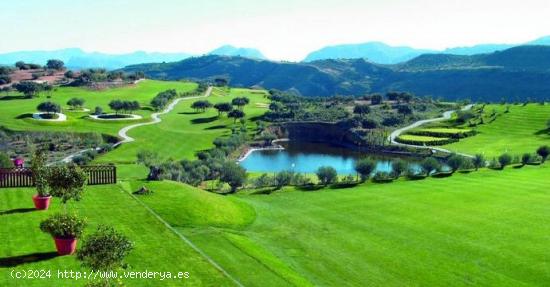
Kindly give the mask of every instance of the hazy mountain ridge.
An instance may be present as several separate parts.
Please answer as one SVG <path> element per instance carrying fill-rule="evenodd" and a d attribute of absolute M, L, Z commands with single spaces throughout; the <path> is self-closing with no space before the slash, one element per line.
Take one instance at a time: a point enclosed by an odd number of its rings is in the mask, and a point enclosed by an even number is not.
<path fill-rule="evenodd" d="M 304 61 L 309 62 L 317 60 L 329 59 L 354 58 L 365 58 L 372 62 L 383 64 L 395 64 L 405 62 L 423 54 L 443 54 L 466 55 L 473 55 L 487 53 L 504 50 L 514 47 L 525 45 L 550 45 L 550 36 L 546 36 L 526 43 L 510 44 L 480 44 L 472 46 L 445 48 L 445 50 L 420 49 L 404 46 L 392 46 L 379 42 L 370 42 L 355 44 L 348 44 L 336 45 L 324 47 L 307 55 Z"/>
<path fill-rule="evenodd" d="M 422 55 L 408 62 L 397 65 L 382 65 L 369 62 L 363 59 L 320 60 L 307 63 L 292 63 L 213 55 L 192 58 L 178 62 L 134 65 L 122 69 L 128 72 L 143 71 L 148 77 L 173 80 L 183 79 L 202 80 L 210 80 L 220 77 L 229 79 L 232 86 L 241 86 L 245 87 L 258 86 L 288 91 L 296 91 L 305 96 L 360 95 L 367 93 L 395 90 L 405 90 L 419 94 L 450 99 L 461 99 L 468 98 L 484 101 L 497 101 L 503 98 L 515 99 L 520 98 L 545 99 L 550 96 L 550 46 L 520 46 L 500 52 L 468 56 L 433 54 Z"/>

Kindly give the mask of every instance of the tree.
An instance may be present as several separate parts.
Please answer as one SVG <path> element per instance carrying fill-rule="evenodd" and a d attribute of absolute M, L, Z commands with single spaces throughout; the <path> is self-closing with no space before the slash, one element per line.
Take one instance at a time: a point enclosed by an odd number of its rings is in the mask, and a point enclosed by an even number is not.
<path fill-rule="evenodd" d="M 85 238 L 81 247 L 77 252 L 77 259 L 81 261 L 83 266 L 95 271 L 111 271 L 123 267 L 123 260 L 131 251 L 134 247 L 134 245 L 124 234 L 120 233 L 113 228 L 108 226 L 100 225 L 94 233 Z M 110 287 L 108 276 L 103 279 Z"/>
<path fill-rule="evenodd" d="M 21 70 L 27 69 L 26 68 L 25 69 L 26 65 L 23 61 L 18 61 L 15 63 L 15 67 Z"/>
<path fill-rule="evenodd" d="M 60 106 L 56 103 L 55 103 L 48 101 L 47 102 L 43 102 L 38 105 L 37 108 L 38 111 L 48 113 L 46 114 L 55 113 L 59 113 L 61 110 Z"/>
<path fill-rule="evenodd" d="M 13 168 L 14 166 L 13 162 L 11 160 L 7 154 L 3 152 L 0 151 L 0 168 Z"/>
<path fill-rule="evenodd" d="M 110 104 L 108 104 L 111 109 L 115 111 L 116 114 L 118 114 L 118 112 L 124 109 L 123 104 L 124 103 L 120 100 L 113 100 L 108 103 Z"/>
<path fill-rule="evenodd" d="M 231 103 L 225 102 L 221 103 L 218 103 L 214 105 L 214 108 L 218 111 L 218 115 L 220 116 L 224 113 L 227 113 L 233 110 Z"/>
<path fill-rule="evenodd" d="M 64 205 L 68 200 L 72 199 L 79 201 L 85 184 L 87 180 L 87 174 L 79 167 L 73 164 L 51 167 L 47 176 L 47 182 L 52 196 L 60 198 Z"/>
<path fill-rule="evenodd" d="M 239 165 L 231 161 L 224 163 L 221 170 L 220 179 L 223 183 L 224 182 L 228 183 L 231 188 L 231 193 L 233 193 L 240 187 L 245 183 L 247 175 L 246 170 Z"/>
<path fill-rule="evenodd" d="M 23 93 L 27 98 L 31 98 L 35 96 L 42 90 L 43 90 L 43 85 L 40 84 L 35 82 L 29 81 L 23 81 L 14 85 L 15 89 L 19 92 Z"/>
<path fill-rule="evenodd" d="M 407 105 L 401 105 L 397 107 L 397 112 L 405 117 L 413 114 L 413 110 Z"/>
<path fill-rule="evenodd" d="M 94 110 L 94 115 L 101 115 L 103 114 L 103 110 L 100 106 L 96 106 Z"/>
<path fill-rule="evenodd" d="M 512 158 L 509 154 L 505 153 L 498 157 L 498 161 L 500 165 L 500 168 L 503 169 L 512 162 Z"/>
<path fill-rule="evenodd" d="M 481 154 L 476 154 L 474 158 L 473 159 L 473 164 L 475 168 L 476 172 L 479 168 L 484 167 L 485 167 L 486 163 L 486 161 L 483 155 Z"/>
<path fill-rule="evenodd" d="M 290 171 L 281 171 L 276 174 L 274 178 L 274 182 L 277 189 L 279 189 L 285 186 L 290 185 L 292 180 L 294 176 L 294 172 Z"/>
<path fill-rule="evenodd" d="M 81 98 L 71 98 L 67 103 L 67 105 L 71 106 L 72 109 L 81 108 L 85 102 L 85 100 Z"/>
<path fill-rule="evenodd" d="M 533 156 L 529 153 L 524 153 L 521 158 L 521 162 L 523 166 L 527 165 L 528 164 L 533 160 Z"/>
<path fill-rule="evenodd" d="M 537 151 L 536 151 L 539 156 L 541 156 L 542 159 L 542 163 L 544 163 L 550 154 L 550 147 L 545 145 L 538 148 Z"/>
<path fill-rule="evenodd" d="M 234 118 L 234 123 L 235 123 L 237 119 L 241 119 L 245 117 L 245 113 L 241 110 L 235 109 L 237 110 L 233 110 L 228 113 L 228 117 L 233 118 Z"/>
<path fill-rule="evenodd" d="M 452 169 L 450 170 L 454 173 L 455 172 L 463 165 L 464 159 L 463 157 L 456 154 L 452 154 L 447 160 L 447 165 Z"/>
<path fill-rule="evenodd" d="M 429 157 L 425 159 L 421 164 L 422 169 L 426 172 L 427 175 L 429 175 L 433 172 L 439 169 L 441 165 L 440 164 L 438 160 L 432 157 Z"/>
<path fill-rule="evenodd" d="M 278 102 L 274 102 L 276 101 L 269 103 L 269 110 L 276 112 L 281 111 L 284 109 L 284 105 L 282 103 Z"/>
<path fill-rule="evenodd" d="M 212 107 L 212 104 L 208 101 L 204 100 L 200 100 L 192 103 L 191 107 L 196 111 L 198 111 L 205 112 L 207 109 Z"/>
<path fill-rule="evenodd" d="M 375 169 L 376 165 L 375 162 L 369 159 L 361 159 L 356 162 L 354 166 L 355 171 L 356 171 L 358 176 L 360 176 L 362 182 L 365 182 L 370 176 Z"/>
<path fill-rule="evenodd" d="M 392 162 L 392 172 L 396 178 L 397 178 L 403 174 L 407 169 L 408 165 L 405 161 L 398 159 L 393 161 Z"/>
<path fill-rule="evenodd" d="M 46 66 L 48 69 L 59 70 L 63 70 L 64 68 L 64 62 L 60 60 L 56 59 L 50 59 L 49 61 L 48 59 Z"/>
<path fill-rule="evenodd" d="M 378 94 L 372 94 L 371 97 L 371 104 L 374 105 L 378 105 L 382 103 L 382 99 L 383 99 L 382 95 Z"/>
<path fill-rule="evenodd" d="M 370 107 L 368 105 L 364 105 L 360 104 L 361 105 L 356 105 L 354 108 L 353 113 L 356 114 L 360 115 L 362 117 L 367 114 L 370 113 Z"/>
<path fill-rule="evenodd" d="M 140 109 L 140 105 L 138 101 L 123 101 L 123 109 L 130 112 L 131 113 L 135 111 Z"/>
<path fill-rule="evenodd" d="M 31 167 L 33 179 L 35 186 L 38 195 L 44 197 L 49 196 L 48 175 L 48 170 L 46 166 L 46 154 L 40 150 L 36 150 L 33 155 L 31 162 Z"/>
<path fill-rule="evenodd" d="M 246 97 L 237 97 L 232 100 L 232 105 L 233 105 L 237 106 L 241 111 L 245 105 L 249 104 L 250 100 Z"/>
<path fill-rule="evenodd" d="M 321 168 L 320 166 L 316 172 L 316 174 L 320 183 L 324 186 L 326 186 L 333 183 L 337 181 L 337 174 L 336 170 L 332 167 L 328 166 L 322 166 Z"/>
<path fill-rule="evenodd" d="M 65 77 L 69 79 L 73 79 L 75 77 L 75 73 L 71 70 L 69 70 L 64 73 L 64 77 Z"/>

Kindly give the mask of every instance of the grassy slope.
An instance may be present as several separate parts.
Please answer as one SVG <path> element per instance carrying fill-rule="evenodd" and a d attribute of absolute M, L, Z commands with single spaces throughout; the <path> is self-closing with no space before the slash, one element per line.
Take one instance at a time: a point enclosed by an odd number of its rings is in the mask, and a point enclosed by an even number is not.
<path fill-rule="evenodd" d="M 116 185 L 102 186 L 88 187 L 82 201 L 73 205 L 80 215 L 87 217 L 89 224 L 85 233 L 93 231 L 98 224 L 109 224 L 124 233 L 135 242 L 135 248 L 127 259 L 131 271 L 151 271 L 190 272 L 190 277 L 185 283 L 202 286 L 234 285 L 178 237 L 155 218 L 133 198 Z M 50 214 L 60 209 L 60 203 L 56 199 L 49 211 L 18 212 L 0 215 L 0 237 L 3 241 L 0 245 L 0 262 L 19 256 L 29 256 L 35 253 L 48 253 L 56 251 L 50 236 L 39 231 L 39 222 Z M 26 280 L 16 281 L 8 277 L 11 270 L 48 269 L 55 273 L 57 269 L 64 270 L 84 270 L 73 256 L 65 256 L 13 266 L 0 266 L 0 286 L 83 286 L 85 281 L 60 280 L 54 279 L 57 275 L 52 275 L 52 280 Z M 0 212 L 34 207 L 31 198 L 34 191 L 30 189 L 1 189 L 0 194 Z M 125 281 L 128 286 L 149 286 L 161 284 L 163 286 L 183 286 L 180 280 L 162 281 L 130 279 Z"/>
<path fill-rule="evenodd" d="M 457 174 L 448 178 L 419 181 L 400 181 L 389 184 L 369 184 L 347 189 L 306 192 L 290 190 L 269 195 L 240 195 L 241 199 L 253 205 L 258 216 L 253 224 L 245 229 L 199 228 L 181 228 L 194 241 L 243 282 L 254 282 L 257 286 L 260 273 L 267 285 L 282 286 L 282 282 L 297 282 L 284 279 L 300 273 L 302 285 L 311 284 L 329 286 L 462 286 L 467 285 L 490 286 L 541 286 L 550 281 L 550 251 L 547 247 L 550 231 L 548 223 L 550 194 L 550 165 L 500 171 L 485 170 L 469 174 Z"/>
<path fill-rule="evenodd" d="M 471 154 L 481 153 L 491 158 L 506 152 L 519 155 L 527 152 L 534 153 L 539 146 L 544 145 L 550 145 L 550 133 L 547 129 L 546 123 L 550 118 L 550 105 L 530 104 L 524 107 L 517 105 L 510 106 L 510 113 L 503 113 L 506 107 L 503 105 L 490 105 L 485 108 L 486 113 L 490 113 L 494 108 L 500 114 L 494 122 L 480 125 L 476 128 L 479 134 L 445 146 L 444 147 L 451 150 Z"/>
<path fill-rule="evenodd" d="M 105 162 L 130 163 L 136 161 L 136 155 L 139 150 L 146 149 L 157 151 L 165 159 L 171 158 L 180 160 L 184 158 L 192 159 L 197 151 L 213 147 L 212 141 L 217 137 L 230 134 L 230 129 L 233 124 L 234 120 L 224 115 L 218 120 L 216 109 L 211 109 L 204 113 L 196 113 L 190 106 L 196 100 L 180 101 L 171 113 L 162 116 L 162 122 L 154 125 L 139 127 L 130 131 L 129 136 L 134 137 L 136 141 L 124 145 L 98 159 L 98 162 Z M 244 108 L 249 128 L 256 126 L 249 120 L 266 112 L 266 108 L 257 106 L 258 103 L 265 103 L 269 100 L 263 97 L 266 94 L 244 89 L 231 89 L 229 93 L 223 93 L 216 89 L 214 93 L 207 100 L 212 103 L 225 102 L 230 102 L 232 98 L 239 96 L 246 96 L 250 98 L 250 104 Z"/>
<path fill-rule="evenodd" d="M 181 92 L 193 90 L 197 86 L 195 83 L 181 82 L 170 82 L 147 80 L 132 86 L 96 91 L 81 88 L 71 87 L 60 87 L 51 93 L 51 99 L 47 99 L 47 93 L 42 93 L 38 98 L 28 99 L 12 99 L 10 100 L 0 99 L 0 121 L 1 125 L 17 130 L 55 130 L 85 132 L 98 132 L 116 135 L 119 129 L 129 124 L 129 121 L 121 122 L 102 122 L 89 120 L 83 118 L 89 113 L 77 112 L 69 112 L 66 102 L 71 98 L 76 97 L 85 99 L 85 107 L 90 109 L 92 113 L 96 106 L 101 106 L 105 112 L 109 112 L 108 104 L 112 99 L 131 100 L 136 100 L 140 103 L 142 107 L 148 107 L 151 99 L 158 93 L 165 90 L 173 88 Z M 36 105 L 47 100 L 50 100 L 61 105 L 68 117 L 68 121 L 57 123 L 46 123 L 27 118 L 18 119 L 19 116 L 29 113 L 36 112 Z M 136 112 L 146 118 L 153 112 L 149 109 L 143 109 Z M 148 119 L 144 119 L 141 121 L 148 121 Z M 133 123 L 138 121 L 130 121 Z"/>

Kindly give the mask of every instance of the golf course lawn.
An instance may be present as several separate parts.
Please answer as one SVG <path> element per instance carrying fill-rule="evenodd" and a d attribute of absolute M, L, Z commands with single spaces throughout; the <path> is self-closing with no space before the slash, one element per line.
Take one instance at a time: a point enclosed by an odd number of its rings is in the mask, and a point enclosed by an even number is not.
<path fill-rule="evenodd" d="M 475 128 L 478 133 L 477 135 L 463 139 L 458 142 L 442 146 L 445 148 L 454 151 L 470 154 L 484 154 L 486 158 L 491 158 L 496 157 L 503 153 L 507 152 L 513 155 L 520 155 L 524 153 L 534 153 L 540 145 L 550 145 L 550 132 L 547 128 L 547 121 L 550 120 L 550 104 L 542 105 L 535 103 L 531 103 L 526 106 L 516 105 L 511 105 L 509 113 L 504 113 L 507 105 L 487 105 L 485 108 L 485 113 L 491 113 L 493 109 L 497 111 L 498 115 L 495 121 L 479 125 Z"/>
<path fill-rule="evenodd" d="M 135 244 L 135 248 L 126 259 L 132 271 L 169 271 L 175 274 L 179 272 L 189 272 L 190 277 L 186 279 L 160 281 L 139 279 L 130 279 L 122 280 L 129 286 L 180 286 L 184 285 L 201 286 L 235 286 L 223 274 L 212 266 L 201 256 L 143 207 L 139 202 L 117 185 L 87 187 L 82 201 L 70 204 L 69 210 L 87 218 L 88 224 L 84 236 L 94 231 L 98 224 L 104 224 L 112 226 L 129 237 Z M 54 242 L 49 235 L 40 231 L 39 227 L 40 221 L 62 208 L 58 199 L 54 199 L 48 211 L 35 211 L 31 198 L 35 191 L 28 188 L 0 189 L 0 237 L 3 241 L 0 245 L 0 286 L 83 286 L 88 282 L 83 279 L 80 281 L 57 279 L 57 270 L 90 271 L 81 267 L 75 256 L 56 257 Z M 10 272 L 15 269 L 19 271 L 32 269 L 36 270 L 43 269 L 52 271 L 52 279 L 11 279 Z"/>
<path fill-rule="evenodd" d="M 164 159 L 172 158 L 177 160 L 184 159 L 193 159 L 197 151 L 213 148 L 213 140 L 217 137 L 231 134 L 231 126 L 240 126 L 240 123 L 234 124 L 234 119 L 228 118 L 225 114 L 218 118 L 217 111 L 212 108 L 203 113 L 199 113 L 190 108 L 193 102 L 199 100 L 208 100 L 213 104 L 221 102 L 229 102 L 236 97 L 248 97 L 251 103 L 243 108 L 246 115 L 247 125 L 250 130 L 257 126 L 250 120 L 267 112 L 267 108 L 256 105 L 269 102 L 264 91 L 232 88 L 229 93 L 222 93 L 215 87 L 212 94 L 209 98 L 181 100 L 170 113 L 161 116 L 162 122 L 157 124 L 139 127 L 131 130 L 128 135 L 136 139 L 134 142 L 127 143 L 99 158 L 96 162 L 132 163 L 136 161 L 136 154 L 141 150 L 147 150 L 156 151 Z"/>
<path fill-rule="evenodd" d="M 0 96 L 0 123 L 4 126 L 11 129 L 28 131 L 32 130 L 53 131 L 94 132 L 116 135 L 119 129 L 131 123 L 150 120 L 149 116 L 153 112 L 149 105 L 152 98 L 162 91 L 169 89 L 175 89 L 179 92 L 189 92 L 197 87 L 197 83 L 185 82 L 173 82 L 146 80 L 133 85 L 97 91 L 78 87 L 59 87 L 51 92 L 51 98 L 47 99 L 48 93 L 43 92 L 37 97 L 30 99 L 23 99 L 19 94 L 12 92 L 8 98 Z M 87 118 L 88 113 L 93 112 L 96 106 L 101 106 L 104 112 L 111 112 L 108 103 L 114 99 L 138 101 L 143 109 L 135 112 L 145 118 L 141 120 L 108 122 L 91 120 Z M 51 101 L 59 104 L 62 108 L 62 112 L 68 116 L 67 121 L 61 122 L 40 122 L 29 117 L 35 112 L 38 104 L 46 101 Z M 90 109 L 90 112 L 71 112 L 65 102 L 74 97 L 85 99 L 84 107 Z"/>
<path fill-rule="evenodd" d="M 178 218 L 170 204 L 158 204 L 155 194 L 142 200 L 160 214 L 170 214 L 169 221 L 246 286 L 282 286 L 287 285 L 356 286 L 541 286 L 550 281 L 550 251 L 548 247 L 550 206 L 550 165 L 508 168 L 503 171 L 485 170 L 468 174 L 456 173 L 453 177 L 415 181 L 400 180 L 389 184 L 370 183 L 347 189 L 327 189 L 316 191 L 301 191 L 290 188 L 267 195 L 234 195 L 255 208 L 256 216 L 254 222 L 246 227 L 225 225 L 221 227 L 194 225 L 195 220 L 185 212 Z M 186 189 L 172 190 L 171 202 L 186 202 L 185 206 L 191 205 Z M 158 198 L 166 198 L 163 191 L 159 191 Z"/>

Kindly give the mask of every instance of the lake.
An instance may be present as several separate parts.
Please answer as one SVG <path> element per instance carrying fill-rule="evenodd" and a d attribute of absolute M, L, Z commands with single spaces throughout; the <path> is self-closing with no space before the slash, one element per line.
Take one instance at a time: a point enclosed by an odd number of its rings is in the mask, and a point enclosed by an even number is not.
<path fill-rule="evenodd" d="M 385 154 L 384 155 L 361 152 L 352 149 L 340 147 L 324 143 L 317 143 L 293 141 L 279 143 L 286 149 L 282 150 L 262 150 L 253 152 L 244 160 L 239 164 L 249 171 L 254 172 L 277 172 L 285 170 L 289 170 L 302 173 L 314 173 L 320 166 L 330 166 L 336 169 L 339 174 L 355 174 L 354 165 L 358 159 L 367 158 L 376 161 L 376 171 L 380 171 L 391 172 L 391 161 L 398 158 L 414 164 L 419 159 Z"/>

